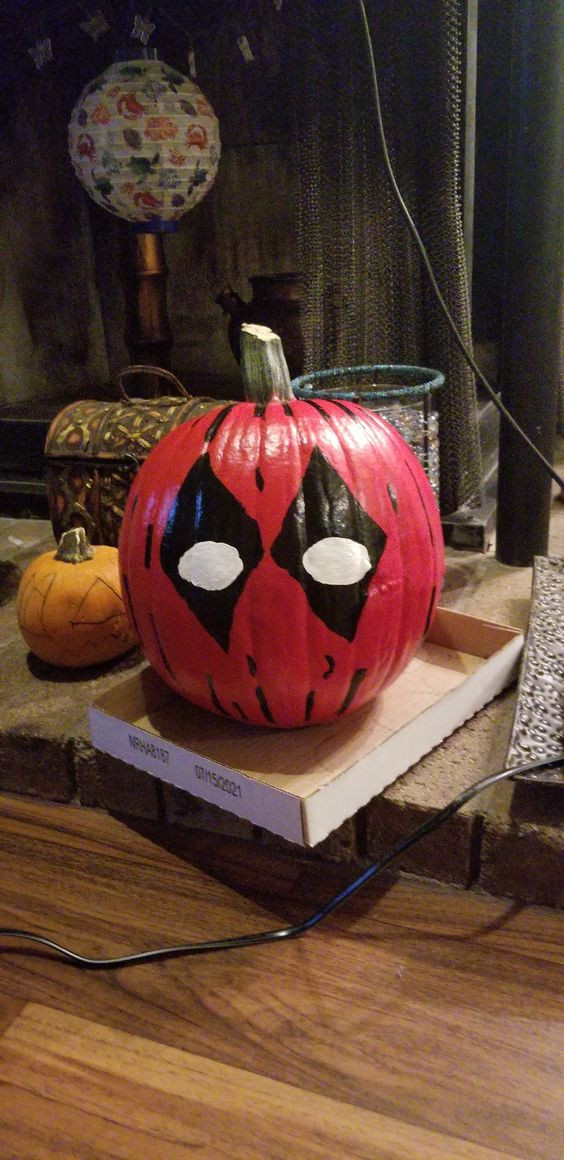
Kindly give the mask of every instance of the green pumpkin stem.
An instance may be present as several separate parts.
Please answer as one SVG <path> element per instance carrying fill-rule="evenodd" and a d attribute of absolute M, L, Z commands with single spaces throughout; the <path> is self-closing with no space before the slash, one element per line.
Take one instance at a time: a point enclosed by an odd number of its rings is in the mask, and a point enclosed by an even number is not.
<path fill-rule="evenodd" d="M 78 564 L 94 557 L 94 550 L 87 540 L 85 531 L 83 527 L 75 527 L 63 532 L 55 555 L 55 559 L 63 561 L 67 563 Z"/>
<path fill-rule="evenodd" d="M 243 324 L 241 328 L 241 365 L 245 394 L 248 400 L 258 404 L 265 404 L 272 400 L 291 401 L 294 397 L 291 387 L 290 377 L 280 337 L 267 327 L 259 324 Z"/>

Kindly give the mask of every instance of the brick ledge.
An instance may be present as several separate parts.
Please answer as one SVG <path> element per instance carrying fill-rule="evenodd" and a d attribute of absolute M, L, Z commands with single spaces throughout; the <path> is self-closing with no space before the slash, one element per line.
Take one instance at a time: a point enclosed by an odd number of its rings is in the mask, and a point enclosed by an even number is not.
<path fill-rule="evenodd" d="M 87 708 L 93 697 L 145 663 L 138 652 L 95 671 L 63 675 L 36 661 L 28 652 L 16 626 L 13 594 L 0 609 L 0 643 L 5 691 L 0 710 L 0 791 L 89 807 L 97 807 L 127 817 L 157 821 L 162 826 L 184 827 L 235 836 L 275 848 L 287 847 L 304 858 L 366 864 L 444 805 L 472 781 L 503 766 L 508 746 L 516 693 L 512 689 L 496 699 L 311 852 L 304 851 L 224 811 L 103 754 L 95 753 L 89 739 Z M 409 873 L 530 903 L 554 907 L 562 905 L 560 868 L 564 844 L 561 791 L 547 795 L 545 786 L 523 795 L 523 786 L 506 782 L 468 804 L 442 828 L 411 850 L 398 867 Z M 491 556 L 451 553 L 442 602 L 471 613 L 526 628 L 532 570 L 503 568 Z M 34 556 L 54 546 L 50 525 L 44 521 L 0 520 L 0 558 L 22 570 Z M 564 525 L 564 505 L 560 507 L 559 536 Z"/>

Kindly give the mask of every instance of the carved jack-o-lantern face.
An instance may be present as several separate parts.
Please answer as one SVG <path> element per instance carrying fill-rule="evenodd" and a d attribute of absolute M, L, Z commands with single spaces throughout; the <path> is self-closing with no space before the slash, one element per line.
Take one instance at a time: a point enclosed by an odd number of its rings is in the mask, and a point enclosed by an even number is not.
<path fill-rule="evenodd" d="M 366 702 L 398 675 L 411 658 L 430 621 L 439 596 L 444 564 L 440 523 L 432 491 L 416 458 L 395 430 L 378 417 L 353 404 L 274 400 L 261 407 L 250 403 L 232 404 L 177 428 L 157 446 L 136 478 L 120 534 L 120 563 L 131 616 L 150 661 L 168 683 L 194 703 L 246 722 L 291 727 L 331 720 Z"/>

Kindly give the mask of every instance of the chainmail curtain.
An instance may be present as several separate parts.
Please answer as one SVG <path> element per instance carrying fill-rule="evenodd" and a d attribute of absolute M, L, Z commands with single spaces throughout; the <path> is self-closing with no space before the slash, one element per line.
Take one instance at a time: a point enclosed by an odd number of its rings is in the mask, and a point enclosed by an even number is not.
<path fill-rule="evenodd" d="M 306 370 L 366 363 L 409 363 L 437 367 L 447 380 L 438 400 L 441 473 L 440 496 L 443 515 L 481 499 L 481 474 L 475 384 L 434 299 L 383 166 L 358 7 L 354 0 L 303 0 L 294 10 L 291 64 L 295 107 L 295 159 L 299 174 L 298 237 L 301 267 L 308 277 L 305 306 Z M 415 7 L 411 0 L 367 0 L 366 7 L 372 35 L 390 156 L 400 187 L 428 250 L 441 290 L 466 341 L 470 342 L 469 307 L 462 232 L 460 186 L 464 0 L 429 0 Z"/>

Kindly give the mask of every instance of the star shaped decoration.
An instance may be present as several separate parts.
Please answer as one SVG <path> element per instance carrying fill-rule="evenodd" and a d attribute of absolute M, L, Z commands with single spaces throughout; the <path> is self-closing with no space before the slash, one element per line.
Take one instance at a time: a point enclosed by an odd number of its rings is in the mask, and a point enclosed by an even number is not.
<path fill-rule="evenodd" d="M 109 30 L 110 26 L 101 10 L 97 9 L 89 19 L 80 23 L 80 28 L 92 38 L 96 42 Z"/>
<path fill-rule="evenodd" d="M 246 35 L 240 35 L 237 39 L 237 45 L 242 55 L 246 64 L 253 62 L 255 59 L 251 46 Z"/>
<path fill-rule="evenodd" d="M 35 45 L 29 48 L 28 52 L 33 58 L 36 67 L 39 71 L 48 61 L 53 60 L 52 47 L 50 37 L 45 39 L 36 41 Z"/>
<path fill-rule="evenodd" d="M 146 46 L 156 26 L 147 19 L 135 13 L 134 20 L 134 25 L 130 36 L 134 39 L 139 39 L 142 44 Z"/>

